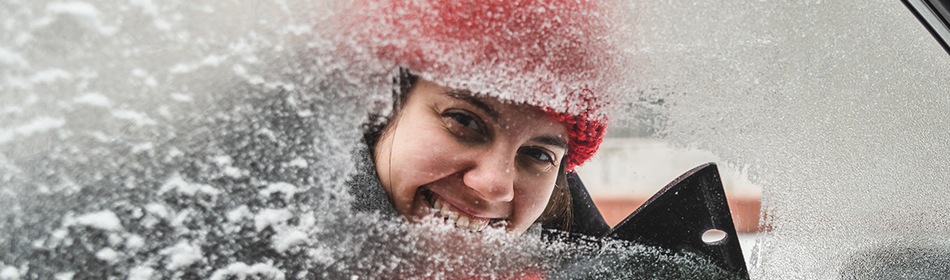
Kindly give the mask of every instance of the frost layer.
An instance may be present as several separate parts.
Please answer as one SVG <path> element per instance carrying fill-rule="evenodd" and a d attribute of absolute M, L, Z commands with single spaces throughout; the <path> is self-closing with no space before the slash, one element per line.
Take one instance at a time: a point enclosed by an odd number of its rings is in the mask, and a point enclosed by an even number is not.
<path fill-rule="evenodd" d="M 390 66 L 339 55 L 335 29 L 323 24 L 347 4 L 330 1 L 160 1 L 138 0 L 119 3 L 112 1 L 7 1 L 0 9 L 0 183 L 0 279 L 152 279 L 313 278 L 334 279 L 388 277 L 398 278 L 515 277 L 546 275 L 552 278 L 605 277 L 706 278 L 729 277 L 704 261 L 630 243 L 543 242 L 536 236 L 472 235 L 438 225 L 407 225 L 401 220 L 350 210 L 351 196 L 344 183 L 354 171 L 353 156 L 370 113 L 386 113 L 392 88 Z"/>
<path fill-rule="evenodd" d="M 638 3 L 637 53 L 642 55 L 641 81 L 643 103 L 633 103 L 635 108 L 656 111 L 655 126 L 658 135 L 677 143 L 707 149 L 740 166 L 748 164 L 752 181 L 763 187 L 764 234 L 750 259 L 755 279 L 884 279 L 888 278 L 943 279 L 950 270 L 950 250 L 946 242 L 950 227 L 950 203 L 950 175 L 947 171 L 950 130 L 945 112 L 950 104 L 950 58 L 900 2 L 868 2 L 857 5 L 831 1 L 714 3 L 701 1 L 696 3 Z M 650 123 L 629 114 L 633 123 Z"/>

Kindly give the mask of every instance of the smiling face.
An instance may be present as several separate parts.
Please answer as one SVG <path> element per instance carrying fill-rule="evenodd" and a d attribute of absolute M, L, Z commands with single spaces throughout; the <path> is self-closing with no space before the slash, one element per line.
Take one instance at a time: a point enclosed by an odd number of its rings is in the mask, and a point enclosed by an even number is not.
<path fill-rule="evenodd" d="M 467 92 L 454 90 L 420 79 L 412 89 L 402 109 L 384 130 L 376 145 L 374 162 L 382 185 L 398 212 L 412 222 L 428 215 L 437 215 L 460 228 L 478 231 L 490 226 L 504 227 L 510 232 L 520 234 L 535 222 L 543 212 L 551 196 L 559 170 L 559 165 L 567 150 L 567 135 L 564 126 L 534 107 L 500 102 L 493 98 L 473 95 Z"/>

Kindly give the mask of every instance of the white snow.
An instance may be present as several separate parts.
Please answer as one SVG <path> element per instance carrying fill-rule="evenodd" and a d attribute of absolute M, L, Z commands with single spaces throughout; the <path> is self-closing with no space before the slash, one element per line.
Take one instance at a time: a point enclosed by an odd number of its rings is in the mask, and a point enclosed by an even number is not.
<path fill-rule="evenodd" d="M 46 84 L 55 82 L 61 80 L 68 80 L 73 78 L 73 75 L 69 72 L 65 70 L 58 68 L 49 69 L 38 71 L 33 75 L 29 77 L 29 82 L 36 84 Z"/>
<path fill-rule="evenodd" d="M 161 19 L 155 19 L 153 22 L 153 26 L 160 30 L 164 30 L 166 31 L 171 30 L 172 26 L 171 23 L 165 20 Z"/>
<path fill-rule="evenodd" d="M 185 209 L 175 214 L 173 218 L 169 221 L 170 225 L 176 228 L 181 228 L 184 224 L 184 222 L 188 220 L 190 217 L 193 211 L 190 209 Z"/>
<path fill-rule="evenodd" d="M 173 65 L 169 70 L 170 73 L 180 74 L 192 72 L 199 67 L 199 66 L 195 64 L 191 64 L 179 63 L 180 64 Z"/>
<path fill-rule="evenodd" d="M 145 85 L 152 87 L 153 87 L 157 86 L 157 82 L 154 77 L 149 74 L 146 70 L 139 68 L 137 68 L 132 70 L 131 74 L 134 76 L 138 77 L 143 78 Z"/>
<path fill-rule="evenodd" d="M 171 176 L 159 189 L 159 193 L 165 193 L 171 190 L 175 190 L 179 193 L 192 196 L 199 192 L 213 196 L 215 196 L 221 193 L 221 191 L 209 185 L 194 183 L 190 183 L 184 180 L 180 175 L 176 173 Z"/>
<path fill-rule="evenodd" d="M 153 26 L 160 30 L 166 31 L 171 30 L 171 24 L 167 21 L 158 17 L 159 15 L 158 9 L 154 3 L 150 0 L 130 0 L 131 4 L 141 7 L 143 12 L 148 15 L 155 17 L 153 20 Z"/>
<path fill-rule="evenodd" d="M 179 157 L 184 155 L 184 153 L 179 149 L 175 147 L 171 147 L 171 148 L 167 150 L 167 158 L 174 158 Z"/>
<path fill-rule="evenodd" d="M 118 260 L 119 253 L 114 250 L 111 248 L 104 248 L 96 252 L 95 256 L 99 259 L 105 261 L 109 263 L 113 263 Z"/>
<path fill-rule="evenodd" d="M 247 71 L 245 67 L 242 66 L 244 65 L 238 64 L 234 64 L 232 67 L 232 71 L 236 74 L 240 76 L 244 76 L 247 75 Z"/>
<path fill-rule="evenodd" d="M 69 14 L 77 17 L 81 17 L 91 21 L 97 21 L 98 19 L 99 11 L 95 7 L 88 3 L 79 1 L 74 1 L 72 2 L 60 2 L 47 5 L 47 12 L 55 14 Z"/>
<path fill-rule="evenodd" d="M 120 220 L 114 212 L 106 210 L 95 212 L 82 215 L 74 218 L 76 224 L 82 225 L 102 230 L 115 232 L 124 230 Z"/>
<path fill-rule="evenodd" d="M 222 171 L 226 176 L 234 178 L 239 178 L 244 177 L 246 172 L 243 170 L 239 168 L 231 166 L 226 166 Z"/>
<path fill-rule="evenodd" d="M 151 228 L 156 225 L 162 220 L 168 220 L 170 215 L 172 214 L 164 205 L 157 203 L 150 203 L 144 206 L 145 211 L 150 214 L 144 217 L 140 222 L 141 225 L 147 228 Z"/>
<path fill-rule="evenodd" d="M 164 205 L 156 203 L 150 203 L 145 206 L 145 210 L 149 213 L 163 219 L 167 218 L 169 216 L 169 212 L 168 210 Z"/>
<path fill-rule="evenodd" d="M 59 280 L 72 280 L 76 273 L 71 271 L 67 271 L 69 272 L 63 272 L 57 273 L 54 275 L 54 279 Z"/>
<path fill-rule="evenodd" d="M 126 243 L 125 245 L 128 250 L 133 252 L 138 250 L 145 246 L 145 239 L 139 235 L 133 234 L 126 239 Z"/>
<path fill-rule="evenodd" d="M 14 280 L 19 279 L 19 273 L 18 269 L 12 266 L 3 266 L 0 270 L 0 280 Z"/>
<path fill-rule="evenodd" d="M 202 65 L 217 66 L 227 59 L 227 56 L 221 55 L 210 55 L 204 58 L 201 62 Z"/>
<path fill-rule="evenodd" d="M 298 112 L 297 110 L 297 115 L 301 117 L 312 117 L 315 113 L 311 110 L 299 110 Z"/>
<path fill-rule="evenodd" d="M 193 72 L 198 69 L 204 67 L 216 67 L 220 65 L 224 61 L 229 57 L 222 55 L 209 55 L 199 62 L 195 63 L 179 63 L 172 66 L 169 70 L 170 73 L 181 74 Z"/>
<path fill-rule="evenodd" d="M 232 158 L 226 155 L 220 155 L 212 158 L 212 160 L 218 167 L 222 169 L 222 173 L 227 176 L 234 178 L 240 178 L 246 175 L 246 171 L 236 167 L 232 166 L 233 160 Z"/>
<path fill-rule="evenodd" d="M 244 279 L 249 276 L 258 275 L 265 279 L 285 279 L 284 273 L 279 269 L 270 264 L 259 263 L 249 266 L 241 261 L 236 263 L 233 263 L 222 269 L 216 270 L 209 279 L 214 280 L 220 280 L 229 279 L 229 276 L 234 276 L 239 279 Z"/>
<path fill-rule="evenodd" d="M 154 3 L 150 0 L 130 0 L 129 3 L 137 6 L 141 7 L 144 13 L 148 15 L 152 15 L 153 16 L 158 15 L 158 10 Z"/>
<path fill-rule="evenodd" d="M 282 232 L 276 235 L 272 241 L 273 246 L 275 250 L 281 253 L 292 247 L 307 244 L 307 240 L 309 240 L 309 236 L 304 232 L 297 230 L 287 230 L 289 231 Z"/>
<path fill-rule="evenodd" d="M 305 168 L 309 166 L 309 164 L 305 159 L 301 158 L 296 158 L 286 163 L 286 166 L 292 167 Z"/>
<path fill-rule="evenodd" d="M 246 81 L 251 84 L 256 85 L 260 85 L 265 83 L 266 81 L 263 77 L 256 75 L 252 75 L 247 77 Z"/>
<path fill-rule="evenodd" d="M 129 270 L 128 280 L 151 280 L 155 272 L 153 268 L 146 266 L 138 266 L 133 268 Z"/>
<path fill-rule="evenodd" d="M 119 234 L 114 232 L 108 234 L 107 239 L 110 245 L 113 246 L 117 246 L 124 242 L 125 239 Z"/>
<path fill-rule="evenodd" d="M 60 240 L 68 236 L 68 230 L 66 229 L 57 229 L 52 232 L 51 235 L 54 239 L 56 239 Z"/>
<path fill-rule="evenodd" d="M 254 218 L 255 228 L 258 232 L 262 230 L 268 226 L 275 226 L 283 223 L 292 218 L 292 213 L 285 209 L 264 209 L 257 214 Z"/>
<path fill-rule="evenodd" d="M 171 99 L 180 102 L 191 102 L 194 100 L 193 99 L 190 95 L 179 93 L 173 93 L 169 95 L 173 98 Z"/>
<path fill-rule="evenodd" d="M 104 25 L 101 20 L 99 10 L 92 5 L 88 3 L 80 1 L 73 1 L 71 2 L 61 2 L 51 3 L 46 6 L 47 13 L 57 16 L 67 16 L 72 18 L 82 26 L 102 35 L 114 35 L 118 30 L 118 28 Z"/>
<path fill-rule="evenodd" d="M 283 182 L 276 182 L 268 185 L 265 189 L 260 191 L 260 195 L 265 198 L 269 197 L 274 193 L 282 193 L 284 201 L 290 202 L 294 195 L 298 192 L 298 188 L 291 184 Z"/>
<path fill-rule="evenodd" d="M 111 115 L 116 118 L 130 121 L 135 124 L 139 126 L 153 125 L 157 124 L 157 122 L 144 113 L 130 110 L 122 109 L 119 109 L 111 111 Z"/>
<path fill-rule="evenodd" d="M 173 119 L 176 114 L 177 113 L 173 113 L 172 109 L 168 108 L 170 107 L 166 105 L 160 105 L 156 110 L 156 111 L 159 115 L 165 119 Z"/>
<path fill-rule="evenodd" d="M 226 217 L 229 222 L 235 223 L 247 217 L 251 217 L 251 213 L 247 205 L 242 205 L 230 211 L 226 214 Z"/>
<path fill-rule="evenodd" d="M 150 151 L 154 149 L 154 144 L 150 142 L 144 142 L 146 143 L 141 143 L 133 145 L 131 148 L 131 152 L 134 154 L 142 153 L 143 152 Z"/>
<path fill-rule="evenodd" d="M 309 34 L 313 33 L 313 27 L 308 25 L 292 25 L 287 28 L 292 34 L 297 35 Z"/>
<path fill-rule="evenodd" d="M 273 141 L 278 141 L 278 139 L 274 132 L 269 129 L 265 128 L 263 128 L 257 131 L 257 135 L 263 136 L 267 137 L 268 140 Z"/>
<path fill-rule="evenodd" d="M 193 264 L 202 259 L 202 253 L 200 247 L 190 244 L 185 241 L 181 241 L 174 246 L 163 249 L 159 252 L 163 255 L 166 255 L 167 259 L 166 268 L 170 270 L 176 270 Z"/>
<path fill-rule="evenodd" d="M 38 133 L 41 133 L 62 127 L 66 122 L 64 119 L 44 116 L 39 116 L 21 125 L 9 128 L 0 128 L 0 144 L 5 143 L 11 140 L 15 137 L 28 137 Z"/>
<path fill-rule="evenodd" d="M 28 67 L 30 63 L 19 54 L 2 47 L 0 47 L 0 65 L 12 66 L 21 67 Z"/>
<path fill-rule="evenodd" d="M 112 103 L 110 99 L 102 94 L 96 93 L 88 93 L 75 98 L 74 101 L 78 103 L 84 104 L 101 107 L 111 107 Z"/>

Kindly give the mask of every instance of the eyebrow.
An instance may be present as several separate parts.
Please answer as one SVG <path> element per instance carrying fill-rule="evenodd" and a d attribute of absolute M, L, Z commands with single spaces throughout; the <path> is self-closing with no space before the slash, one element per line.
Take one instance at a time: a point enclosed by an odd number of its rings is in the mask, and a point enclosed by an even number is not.
<path fill-rule="evenodd" d="M 451 89 L 445 92 L 446 94 L 453 98 L 462 100 L 471 104 L 482 110 L 497 122 L 500 118 L 496 110 L 491 106 L 472 94 L 469 90 Z M 567 150 L 569 146 L 567 142 L 561 137 L 550 135 L 543 135 L 531 139 L 542 144 L 556 146 Z"/>
<path fill-rule="evenodd" d="M 465 101 L 482 110 L 492 118 L 495 122 L 499 122 L 500 118 L 498 112 L 494 108 L 477 97 L 474 96 L 470 91 L 464 90 L 450 89 L 445 93 L 451 97 Z"/>
<path fill-rule="evenodd" d="M 536 141 L 543 144 L 548 145 L 556 146 L 562 148 L 566 150 L 568 149 L 568 144 L 562 137 L 558 137 L 550 135 L 543 135 L 533 138 L 532 140 Z"/>

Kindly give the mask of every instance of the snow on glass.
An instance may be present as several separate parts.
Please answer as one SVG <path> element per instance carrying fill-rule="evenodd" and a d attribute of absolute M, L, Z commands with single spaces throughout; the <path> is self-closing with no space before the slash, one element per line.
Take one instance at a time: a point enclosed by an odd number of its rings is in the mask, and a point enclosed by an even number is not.
<path fill-rule="evenodd" d="M 950 129 L 945 117 L 950 100 L 950 58 L 900 2 L 850 4 L 831 1 L 729 3 L 696 1 L 658 4 L 645 1 L 637 5 L 636 53 L 642 55 L 639 77 L 643 96 L 663 117 L 659 134 L 673 142 L 709 150 L 736 164 L 749 165 L 750 179 L 763 187 L 763 232 L 747 259 L 753 279 L 944 279 L 950 277 L 950 205 L 945 201 L 950 195 L 950 177 L 947 172 Z"/>
<path fill-rule="evenodd" d="M 766 230 L 748 259 L 753 278 L 894 278 L 890 276 L 929 278 L 949 270 L 948 222 L 946 156 L 950 134 L 945 118 L 948 59 L 899 3 L 851 6 L 835 3 L 653 3 L 630 1 L 613 6 L 609 14 L 583 15 L 613 19 L 596 39 L 622 48 L 588 55 L 596 62 L 604 55 L 635 58 L 601 66 L 611 75 L 587 76 L 582 72 L 555 73 L 543 68 L 524 69 L 535 62 L 517 60 L 506 69 L 466 64 L 466 53 L 441 42 L 416 42 L 391 35 L 384 24 L 377 30 L 351 30 L 333 15 L 353 8 L 349 1 L 35 1 L 13 0 L 0 5 L 0 227 L 0 279 L 331 278 L 504 278 L 548 273 L 551 278 L 715 278 L 719 272 L 701 261 L 634 244 L 546 241 L 503 234 L 470 234 L 433 222 L 415 224 L 351 209 L 347 180 L 358 171 L 354 155 L 369 115 L 390 109 L 394 61 L 381 60 L 360 47 L 369 40 L 433 51 L 433 65 L 464 64 L 472 68 L 419 73 L 430 79 L 511 100 L 576 113 L 587 108 L 536 92 L 572 92 L 585 80 L 612 103 L 606 112 L 617 125 L 653 125 L 657 135 L 675 143 L 710 149 L 733 163 L 750 166 L 753 181 L 763 186 Z M 359 15 L 376 16 L 380 8 L 372 1 Z M 554 6 L 539 5 L 532 11 L 541 18 Z M 520 45 L 510 56 L 533 47 Z M 583 36 L 569 30 L 562 38 Z M 398 12 L 377 18 L 401 18 Z M 425 26 L 410 20 L 399 24 Z"/>
<path fill-rule="evenodd" d="M 461 277 L 505 278 L 538 275 L 559 278 L 633 276 L 682 277 L 725 277 L 717 268 L 693 257 L 629 243 L 541 241 L 536 235 L 520 237 L 497 231 L 474 235 L 434 221 L 412 224 L 372 212 L 353 211 L 347 182 L 358 169 L 354 157 L 370 114 L 387 113 L 391 100 L 393 64 L 361 52 L 361 40 L 393 40 L 385 32 L 350 30 L 333 16 L 354 7 L 353 3 L 333 1 L 11 1 L 0 5 L 0 151 L 0 245 L 0 279 L 247 279 L 457 278 Z M 497 77 L 515 70 L 476 67 L 442 76 L 426 72 L 420 75 L 505 99 L 577 113 L 586 108 L 554 96 L 536 96 L 529 92 L 577 92 L 582 80 L 603 90 L 605 100 L 621 93 L 617 77 L 594 77 L 583 71 L 556 73 L 541 67 L 501 83 Z M 563 8 L 556 5 L 539 5 L 529 9 L 551 24 L 573 18 L 544 18 L 545 12 Z M 604 42 L 618 38 L 604 35 L 618 27 L 606 24 L 594 38 Z M 445 52 L 437 63 L 450 64 L 465 52 Z M 586 35 L 574 30 L 562 35 L 571 40 L 556 44 L 572 44 Z M 596 64 L 607 55 L 621 56 L 619 48 L 611 53 L 588 54 Z M 359 16 L 376 16 L 370 4 Z M 593 14 L 586 17 L 607 19 L 607 14 Z"/>

